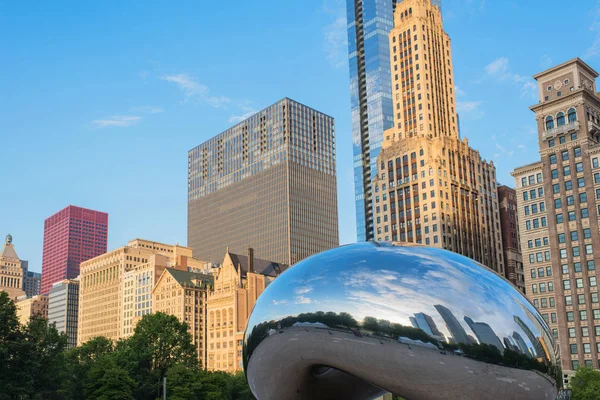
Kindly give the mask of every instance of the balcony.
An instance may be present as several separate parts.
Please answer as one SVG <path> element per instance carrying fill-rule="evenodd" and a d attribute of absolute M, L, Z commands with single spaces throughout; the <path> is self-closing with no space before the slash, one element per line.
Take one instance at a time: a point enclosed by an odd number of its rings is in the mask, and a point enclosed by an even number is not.
<path fill-rule="evenodd" d="M 542 133 L 542 140 L 545 141 L 557 136 L 558 135 L 564 134 L 575 131 L 579 129 L 579 121 L 575 121 L 570 123 L 553 128 Z"/>
<path fill-rule="evenodd" d="M 600 125 L 599 125 L 593 121 L 588 121 L 588 132 L 593 135 L 600 134 Z"/>

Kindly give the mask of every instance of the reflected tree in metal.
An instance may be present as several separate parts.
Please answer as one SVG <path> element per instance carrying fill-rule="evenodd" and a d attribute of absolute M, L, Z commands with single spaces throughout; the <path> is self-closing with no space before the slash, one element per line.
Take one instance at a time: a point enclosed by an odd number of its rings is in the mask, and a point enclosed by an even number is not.
<path fill-rule="evenodd" d="M 326 251 L 308 258 L 290 268 L 268 286 L 258 300 L 248 322 L 244 343 L 244 367 L 251 390 L 259 400 L 302 399 L 371 399 L 390 391 L 408 400 L 431 399 L 555 399 L 561 375 L 553 338 L 547 325 L 529 301 L 504 278 L 471 259 L 442 249 L 400 244 L 363 242 Z"/>

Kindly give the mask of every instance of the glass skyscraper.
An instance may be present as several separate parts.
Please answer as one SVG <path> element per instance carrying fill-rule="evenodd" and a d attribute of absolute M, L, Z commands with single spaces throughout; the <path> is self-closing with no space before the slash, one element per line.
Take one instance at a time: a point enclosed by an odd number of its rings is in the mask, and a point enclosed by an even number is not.
<path fill-rule="evenodd" d="M 393 27 L 393 9 L 398 0 L 347 0 L 348 41 L 351 103 L 353 152 L 357 241 L 371 240 L 374 238 L 372 194 L 371 182 L 377 172 L 376 159 L 380 151 L 384 130 L 393 128 L 393 113 L 389 42 L 388 35 Z"/>

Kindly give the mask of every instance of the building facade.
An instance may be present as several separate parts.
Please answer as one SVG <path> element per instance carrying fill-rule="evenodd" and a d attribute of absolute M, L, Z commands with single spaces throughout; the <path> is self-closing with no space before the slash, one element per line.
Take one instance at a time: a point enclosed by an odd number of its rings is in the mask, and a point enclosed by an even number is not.
<path fill-rule="evenodd" d="M 0 291 L 5 291 L 12 300 L 15 300 L 19 297 L 24 295 L 25 293 L 22 288 L 23 286 L 23 274 L 22 263 L 17 254 L 12 243 L 12 237 L 9 233 L 5 239 L 5 243 L 0 254 Z"/>
<path fill-rule="evenodd" d="M 153 305 L 153 312 L 161 312 L 176 316 L 180 322 L 186 323 L 196 349 L 201 368 L 206 368 L 207 364 L 206 341 L 206 302 L 207 294 L 213 283 L 213 276 L 171 268 L 165 268 L 152 291 Z"/>
<path fill-rule="evenodd" d="M 67 338 L 67 344 L 69 348 L 77 346 L 78 313 L 79 297 L 79 281 L 77 277 L 76 279 L 66 280 L 53 284 L 48 297 L 48 323 L 54 323 L 57 330 L 66 334 Z"/>
<path fill-rule="evenodd" d="M 438 3 L 427 0 L 405 0 L 395 5 L 394 26 L 389 36 L 394 113 L 394 127 L 385 131 L 381 152 L 377 159 L 377 174 L 373 181 L 374 195 L 375 238 L 379 241 L 406 241 L 441 247 L 467 256 L 504 275 L 504 268 L 494 162 L 485 162 L 477 151 L 469 147 L 468 140 L 459 138 L 455 99 L 450 40 L 443 28 L 441 11 Z"/>
<path fill-rule="evenodd" d="M 512 174 L 515 179 L 518 204 L 518 216 L 525 273 L 525 283 L 527 295 L 542 314 L 558 343 L 566 381 L 580 365 L 600 368 L 600 302 L 598 292 L 600 249 L 599 221 L 600 207 L 600 99 L 597 95 L 595 80 L 599 74 L 577 57 L 534 76 L 538 83 L 539 103 L 530 108 L 536 115 L 540 161 L 515 169 Z"/>
<path fill-rule="evenodd" d="M 228 248 L 222 266 L 214 271 L 214 286 L 207 299 L 207 340 L 206 344 L 207 362 L 206 366 L 210 370 L 228 371 L 232 373 L 243 369 L 242 360 L 242 343 L 247 321 L 258 297 L 275 277 L 285 270 L 286 266 L 273 262 L 255 258 L 253 249 L 249 248 L 247 255 L 231 253 Z"/>
<path fill-rule="evenodd" d="M 313 254 L 339 245 L 337 209 L 334 119 L 286 97 L 190 151 L 188 157 L 188 245 L 193 248 L 195 257 L 212 262 L 221 261 L 223 249 L 228 246 L 233 251 L 243 252 L 249 246 L 254 247 L 258 257 L 288 264 L 294 263 Z"/>
<path fill-rule="evenodd" d="M 388 35 L 394 26 L 393 9 L 397 0 L 346 0 L 347 10 L 347 21 L 352 131 L 357 240 L 361 241 L 374 239 L 373 191 L 372 182 L 377 173 L 376 159 L 380 152 L 384 131 L 393 126 L 393 106 Z"/>
<path fill-rule="evenodd" d="M 77 343 L 81 344 L 96 336 L 104 336 L 114 341 L 131 336 L 137 323 L 143 316 L 152 312 L 152 289 L 166 267 L 187 271 L 190 268 L 198 269 L 206 263 L 192 259 L 192 248 L 175 245 L 171 245 L 139 239 L 134 239 L 125 246 L 81 263 L 79 309 Z"/>
<path fill-rule="evenodd" d="M 508 186 L 500 185 L 498 188 L 498 199 L 499 203 L 503 252 L 505 265 L 505 277 L 512 283 L 522 291 L 525 292 L 523 265 L 520 243 L 517 213 L 517 206 L 516 191 Z"/>
<path fill-rule="evenodd" d="M 107 252 L 108 214 L 103 212 L 73 206 L 69 206 L 44 220 L 44 238 L 42 262 L 41 294 L 48 294 L 52 285 L 65 279 L 72 279 L 78 276 L 80 263 Z"/>
<path fill-rule="evenodd" d="M 41 273 L 29 271 L 24 267 L 23 285 L 23 289 L 25 293 L 28 297 L 32 297 L 40 294 L 41 288 Z"/>
<path fill-rule="evenodd" d="M 17 316 L 21 325 L 27 325 L 31 318 L 48 318 L 48 296 L 44 295 L 39 295 L 29 298 L 24 295 L 17 299 L 16 306 Z"/>

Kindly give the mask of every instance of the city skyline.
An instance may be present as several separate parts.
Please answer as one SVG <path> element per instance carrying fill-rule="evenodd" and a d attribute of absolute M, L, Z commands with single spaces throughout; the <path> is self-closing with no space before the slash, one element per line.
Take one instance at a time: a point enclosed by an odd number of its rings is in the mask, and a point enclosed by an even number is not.
<path fill-rule="evenodd" d="M 132 13 L 141 12 L 148 19 L 124 39 L 121 49 L 134 52 L 137 61 L 129 64 L 96 41 L 96 26 L 86 20 L 116 13 L 109 7 L 99 13 L 82 5 L 73 9 L 79 23 L 64 24 L 70 18 L 59 14 L 40 25 L 65 42 L 57 57 L 50 57 L 46 46 L 57 48 L 44 40 L 36 44 L 34 40 L 41 30 L 23 31 L 51 12 L 42 8 L 24 20 L 21 4 L 2 15 L 3 29 L 11 30 L 8 52 L 11 62 L 2 66 L 3 76 L 13 76 L 1 101 L 0 129 L 9 133 L 7 147 L 8 182 L 23 200 L 18 202 L 8 196 L 0 200 L 0 208 L 12 212 L 3 214 L 0 229 L 19 238 L 19 255 L 28 260 L 30 271 L 41 272 L 43 218 L 69 204 L 106 211 L 114 222 L 109 232 L 109 251 L 132 236 L 152 237 L 165 242 L 184 242 L 186 237 L 185 180 L 181 177 L 186 168 L 181 156 L 190 148 L 232 125 L 234 118 L 263 107 L 287 95 L 336 118 L 339 214 L 341 244 L 356 241 L 350 118 L 346 48 L 328 47 L 327 43 L 340 44 L 346 35 L 345 4 L 316 2 L 313 8 L 265 1 L 268 17 L 261 16 L 261 10 L 243 3 L 234 9 L 209 9 L 239 22 L 248 17 L 263 18 L 275 29 L 297 32 L 283 40 L 265 32 L 244 40 L 267 42 L 272 46 L 242 63 L 248 75 L 237 77 L 223 62 L 207 68 L 190 50 L 202 49 L 222 55 L 211 41 L 202 40 L 195 44 L 186 38 L 167 51 L 160 46 L 195 28 L 185 14 L 193 14 L 193 5 L 185 12 L 149 7 L 143 11 L 132 7 L 109 20 L 122 30 Z M 531 17 L 543 2 L 508 6 L 467 1 L 443 5 L 445 26 L 453 41 L 453 61 L 461 108 L 461 132 L 486 160 L 494 159 L 501 183 L 512 185 L 509 172 L 518 165 L 537 159 L 535 124 L 527 107 L 535 103 L 530 75 L 579 55 L 593 66 L 598 64 L 596 33 L 593 29 L 595 2 L 589 1 L 560 8 L 566 13 L 577 13 L 584 21 L 564 21 L 565 27 L 584 39 L 575 43 L 551 35 L 551 28 Z M 159 14 L 171 25 L 176 16 L 184 22 L 164 38 L 151 34 L 140 50 L 134 47 L 148 33 Z M 146 174 L 160 182 L 158 187 L 131 185 L 132 177 Z M 93 44 L 95 50 L 85 50 L 64 36 L 75 31 L 77 37 Z M 272 18 L 292 14 L 310 23 L 285 27 L 288 21 Z M 504 30 L 491 22 L 516 17 L 514 29 Z M 493 50 L 484 46 L 496 29 L 501 29 Z M 282 80 L 291 73 L 311 77 L 296 83 Z M 521 39 L 537 31 L 535 48 Z M 156 208 L 162 210 L 152 222 L 142 217 Z M 225 48 L 232 40 L 226 34 L 216 42 Z M 511 114 L 511 125 L 496 122 Z M 551 50 L 558 47 L 568 49 L 564 56 Z M 266 55 L 273 61 L 267 68 L 262 61 Z M 52 79 L 42 79 L 45 71 L 52 71 Z M 101 72 L 93 63 L 109 66 Z M 202 29 L 217 30 L 213 23 Z M 470 30 L 481 31 L 481 35 L 470 35 Z M 93 168 L 75 168 L 89 163 Z M 250 75 L 255 83 L 244 82 Z M 514 47 L 517 37 L 522 45 Z M 195 38 L 204 36 L 198 30 Z"/>

